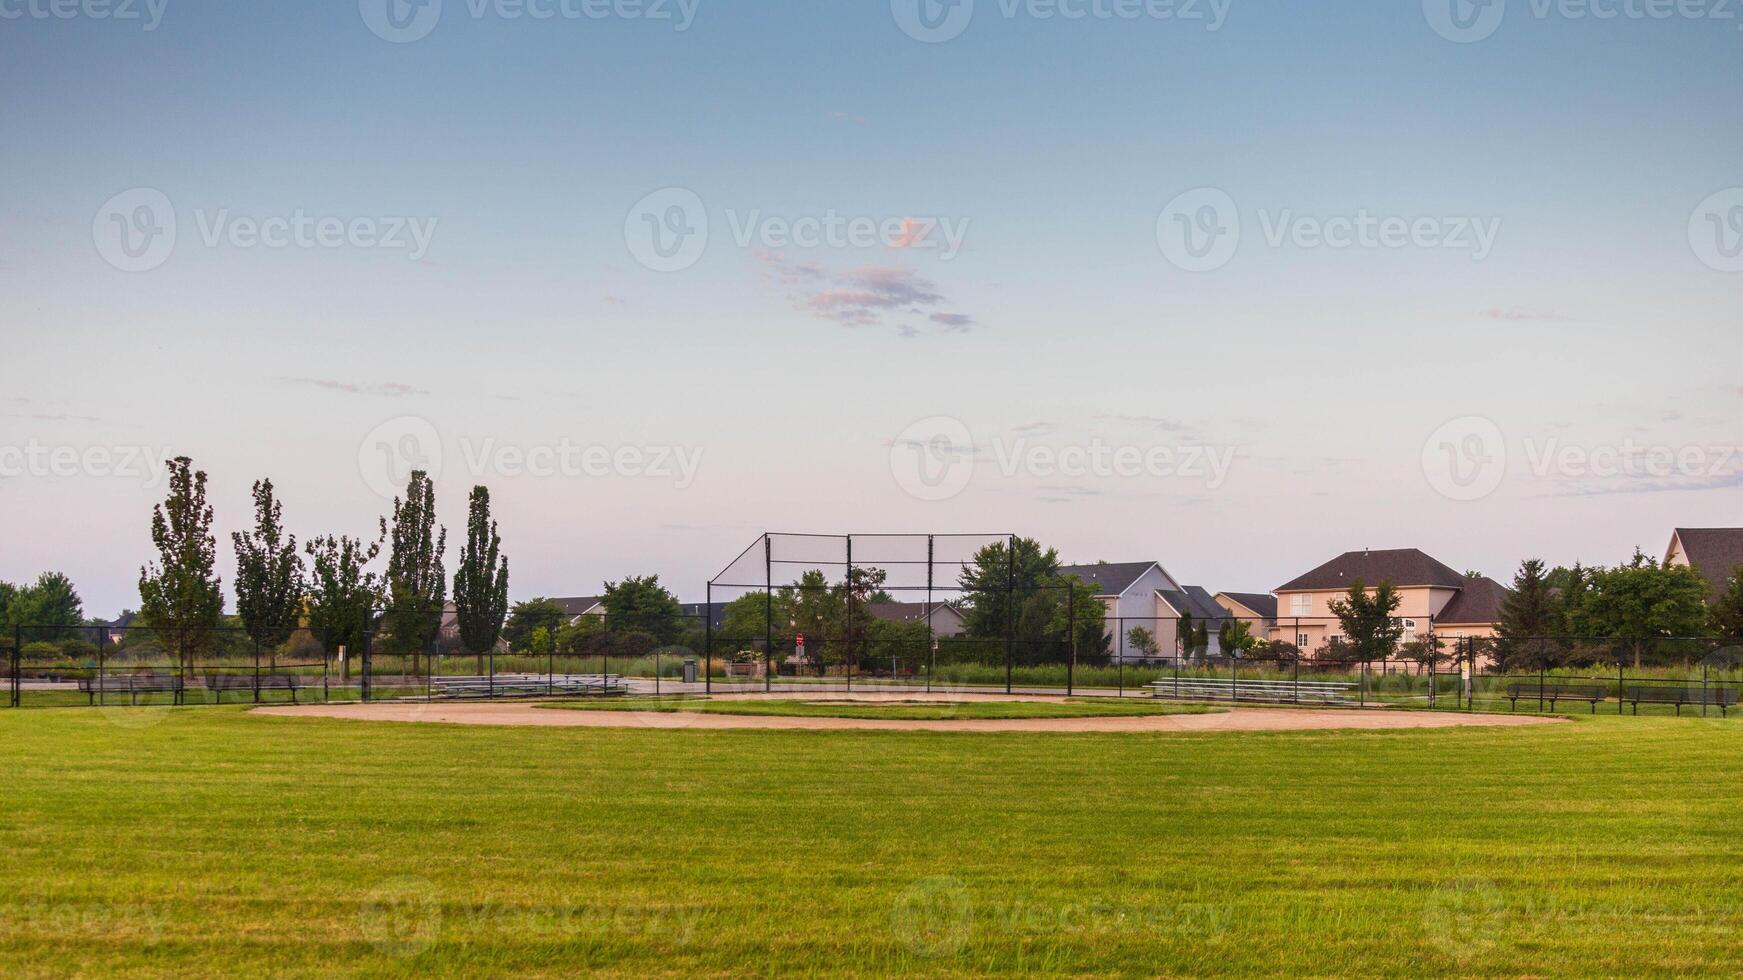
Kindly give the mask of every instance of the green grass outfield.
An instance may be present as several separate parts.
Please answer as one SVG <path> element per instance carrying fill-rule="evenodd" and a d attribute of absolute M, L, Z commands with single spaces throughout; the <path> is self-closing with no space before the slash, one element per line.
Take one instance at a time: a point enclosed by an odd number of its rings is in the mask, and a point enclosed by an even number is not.
<path fill-rule="evenodd" d="M 1743 723 L 1602 716 L 1554 726 L 1361 733 L 1088 735 L 497 728 L 250 716 L 238 708 L 0 710 L 0 972 L 10 975 L 118 974 L 530 974 L 711 975 L 858 972 L 1461 974 L 1735 974 L 1743 965 Z"/>
<path fill-rule="evenodd" d="M 1075 718 L 1114 716 L 1148 716 L 1209 713 L 1227 708 L 1143 700 L 1106 699 L 1055 701 L 1011 701 L 852 703 L 799 699 L 709 700 L 698 697 L 647 698 L 632 697 L 609 700 L 566 701 L 544 703 L 541 707 L 576 710 L 683 712 L 756 716 L 918 720 Z"/>

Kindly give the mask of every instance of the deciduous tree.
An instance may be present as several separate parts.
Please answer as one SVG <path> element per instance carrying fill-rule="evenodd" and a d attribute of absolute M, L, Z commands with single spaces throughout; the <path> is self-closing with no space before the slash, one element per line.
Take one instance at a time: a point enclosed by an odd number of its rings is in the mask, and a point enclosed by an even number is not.
<path fill-rule="evenodd" d="M 1371 595 L 1361 580 L 1353 582 L 1345 597 L 1330 604 L 1331 611 L 1338 617 L 1345 641 L 1339 652 L 1353 662 L 1368 662 L 1386 659 L 1393 654 L 1404 631 L 1404 624 L 1394 615 L 1402 600 L 1390 582 L 1382 581 Z"/>
<path fill-rule="evenodd" d="M 194 656 L 214 645 L 213 629 L 218 625 L 223 606 L 221 580 L 214 572 L 216 544 L 210 529 L 214 511 L 206 502 L 206 473 L 193 470 L 190 459 L 184 456 L 168 461 L 170 488 L 165 502 L 155 507 L 150 530 L 159 555 L 159 562 L 140 569 L 141 616 L 155 631 L 157 639 L 178 651 L 184 671 Z"/>
<path fill-rule="evenodd" d="M 234 532 L 232 538 L 237 557 L 236 596 L 237 613 L 250 637 L 263 647 L 274 648 L 286 641 L 297 628 L 304 604 L 304 567 L 295 536 L 284 531 L 282 523 L 282 509 L 269 478 L 254 482 L 255 526 L 251 532 Z"/>
<path fill-rule="evenodd" d="M 364 570 L 378 555 L 386 536 L 386 525 L 382 520 L 377 538 L 372 542 L 341 536 L 318 537 L 306 543 L 305 550 L 312 562 L 308 599 L 308 626 L 330 655 L 343 647 L 350 651 L 360 648 L 372 624 L 373 612 L 383 601 L 383 584 L 378 574 Z M 348 678 L 351 657 L 345 659 L 345 673 Z"/>

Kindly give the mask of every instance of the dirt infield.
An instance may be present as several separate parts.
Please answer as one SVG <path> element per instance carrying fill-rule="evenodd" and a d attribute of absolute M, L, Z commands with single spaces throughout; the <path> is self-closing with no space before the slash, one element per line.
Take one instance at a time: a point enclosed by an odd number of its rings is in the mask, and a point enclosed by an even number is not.
<path fill-rule="evenodd" d="M 965 719 L 943 720 L 871 719 L 729 715 L 694 712 L 551 710 L 523 702 L 381 702 L 366 704 L 279 706 L 254 709 L 254 714 L 452 724 L 551 727 L 776 730 L 853 730 L 981 732 L 1135 733 L 1340 730 L 1375 730 L 1528 725 L 1562 722 L 1552 718 L 1406 710 L 1235 708 L 1221 713 L 1147 716 L 1121 716 L 1045 719 Z M 939 696 L 936 701 L 964 701 L 963 695 Z M 898 698 L 871 695 L 864 701 L 886 701 Z M 1002 696 L 986 700 L 1032 700 Z M 918 700 L 913 694 L 899 699 Z"/>

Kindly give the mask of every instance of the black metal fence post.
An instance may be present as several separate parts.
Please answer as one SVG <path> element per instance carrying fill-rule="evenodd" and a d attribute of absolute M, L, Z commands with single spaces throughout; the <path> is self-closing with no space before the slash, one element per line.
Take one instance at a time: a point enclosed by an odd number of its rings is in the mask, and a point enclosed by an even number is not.
<path fill-rule="evenodd" d="M 10 703 L 12 707 L 19 707 L 21 703 L 21 686 L 20 681 L 21 667 L 22 627 L 15 624 L 14 633 L 14 641 L 9 658 L 11 670 L 10 697 Z"/>
<path fill-rule="evenodd" d="M 1067 697 L 1074 696 L 1074 671 L 1076 655 L 1075 612 L 1075 587 L 1067 584 L 1068 597 L 1067 676 Z"/>
<path fill-rule="evenodd" d="M 703 670 L 705 687 L 705 693 L 711 694 L 711 672 L 713 647 L 712 580 L 706 585 L 705 596 L 705 642 Z"/>
<path fill-rule="evenodd" d="M 253 702 L 258 704 L 260 700 L 260 646 L 257 638 L 252 638 L 253 677 Z"/>
<path fill-rule="evenodd" d="M 98 698 L 99 704 L 103 704 L 103 690 L 105 686 L 106 658 L 106 648 L 108 641 L 108 631 L 106 626 L 99 626 L 98 631 L 98 661 L 97 678 Z"/>
<path fill-rule="evenodd" d="M 372 701 L 372 631 L 370 627 L 369 618 L 366 613 L 364 627 L 361 635 L 360 668 L 360 699 L 366 703 Z"/>
<path fill-rule="evenodd" d="M 1006 680 L 1005 691 L 1009 695 L 1012 691 L 1013 667 L 1012 660 L 1015 628 L 1014 561 L 1017 540 L 1013 536 L 1007 540 L 1007 589 L 1005 598 L 1007 607 L 1007 623 L 1005 649 Z"/>

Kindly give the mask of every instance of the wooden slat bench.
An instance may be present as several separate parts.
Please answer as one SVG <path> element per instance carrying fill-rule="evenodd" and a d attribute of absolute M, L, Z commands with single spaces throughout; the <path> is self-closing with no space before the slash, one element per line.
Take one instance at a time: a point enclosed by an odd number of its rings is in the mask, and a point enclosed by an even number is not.
<path fill-rule="evenodd" d="M 1506 687 L 1506 695 L 1515 711 L 1519 700 L 1529 700 L 1548 701 L 1552 712 L 1556 707 L 1556 702 L 1560 700 L 1576 700 L 1589 702 L 1593 713 L 1598 702 L 1606 700 L 1609 696 L 1608 686 L 1599 684 L 1575 684 L 1532 681 L 1509 683 Z"/>
<path fill-rule="evenodd" d="M 1632 705 L 1637 715 L 1641 703 L 1675 705 L 1678 716 L 1683 706 L 1718 706 L 1723 717 L 1727 715 L 1729 707 L 1737 705 L 1739 701 L 1740 688 L 1717 686 L 1702 687 L 1693 685 L 1678 686 L 1664 685 L 1645 686 L 1647 685 L 1624 687 L 1621 700 Z"/>
<path fill-rule="evenodd" d="M 178 674 L 149 672 L 140 673 L 105 674 L 100 676 L 85 677 L 78 680 L 78 689 L 88 695 L 91 704 L 95 704 L 100 694 L 128 694 L 130 704 L 137 704 L 138 694 L 171 693 L 175 704 L 183 703 L 185 688 L 184 679 Z"/>

